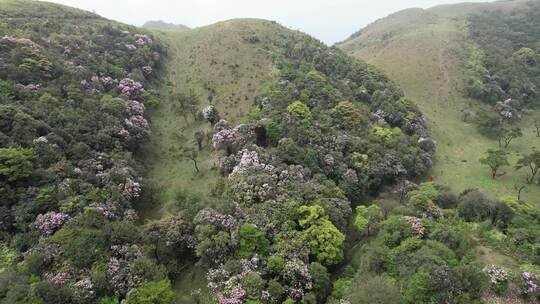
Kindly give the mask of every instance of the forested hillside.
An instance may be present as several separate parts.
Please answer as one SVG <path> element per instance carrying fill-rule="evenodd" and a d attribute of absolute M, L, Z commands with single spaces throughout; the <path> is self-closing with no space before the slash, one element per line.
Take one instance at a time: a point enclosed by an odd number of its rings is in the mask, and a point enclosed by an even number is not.
<path fill-rule="evenodd" d="M 510 13 L 499 10 L 491 10 L 471 15 L 468 19 L 471 39 L 477 44 L 472 53 L 469 61 L 470 77 L 468 84 L 468 94 L 472 97 L 488 102 L 493 103 L 510 98 L 514 98 L 524 106 L 538 106 L 539 101 L 540 71 L 539 56 L 538 51 L 540 47 L 540 3 L 531 1 L 524 5 L 517 8 Z"/>
<path fill-rule="evenodd" d="M 110 21 L 89 13 L 57 5 L 31 1 L 0 1 L 0 261 L 0 298 L 2 303 L 115 303 L 132 289 L 139 288 L 141 293 L 156 285 L 167 287 L 166 272 L 144 248 L 142 231 L 136 225 L 137 215 L 131 204 L 143 191 L 141 173 L 132 155 L 150 136 L 149 126 L 145 116 L 145 108 L 158 101 L 151 88 L 159 76 L 163 60 L 163 49 L 148 33 Z"/>
<path fill-rule="evenodd" d="M 193 29 L 173 29 L 160 23 L 142 29 L 114 22 L 90 13 L 50 3 L 25 0 L 0 0 L 0 303 L 163 304 L 220 304 L 537 303 L 540 298 L 540 185 L 538 86 L 540 55 L 538 2 L 521 0 L 404 10 L 374 23 L 332 48 L 305 34 L 264 19 L 235 19 Z"/>
<path fill-rule="evenodd" d="M 386 223 L 381 224 L 374 240 L 360 250 L 356 263 L 362 269 L 396 278 L 407 288 L 401 301 L 412 303 L 455 303 L 481 301 L 488 303 L 536 303 L 538 299 L 538 250 L 539 236 L 537 159 L 538 137 L 537 83 L 538 79 L 538 2 L 517 0 L 478 4 L 468 3 L 435 7 L 427 10 L 411 9 L 399 12 L 382 19 L 361 30 L 342 43 L 338 47 L 383 69 L 404 88 L 405 96 L 414 99 L 425 114 L 438 148 L 431 174 L 435 184 L 423 184 L 405 196 L 408 203 L 418 206 L 420 201 L 431 200 L 444 209 L 443 216 L 432 222 L 423 221 L 416 228 L 426 243 L 422 245 L 403 240 L 388 244 Z M 427 252 L 435 252 L 424 247 L 434 240 L 440 241 L 453 250 L 455 255 L 446 255 L 443 269 L 429 265 Z M 367 288 L 353 279 L 345 290 L 354 299 L 366 299 Z M 452 270 L 450 256 L 460 259 L 457 273 Z M 362 280 L 373 280 L 375 284 L 390 284 L 382 279 L 372 279 L 369 275 Z M 463 262 L 475 256 L 476 261 L 465 267 Z M 481 283 L 483 274 L 489 277 L 489 284 Z M 449 195 L 447 187 L 459 193 Z M 445 231 L 443 239 L 438 226 Z M 414 259 L 425 259 L 415 264 Z M 441 202 L 451 197 L 451 201 Z"/>
<path fill-rule="evenodd" d="M 0 295 L 4 303 L 116 303 L 123 298 L 129 303 L 171 303 L 175 298 L 168 279 L 183 279 L 182 269 L 197 261 L 198 268 L 206 272 L 210 294 L 185 286 L 187 294 L 178 294 L 180 300 L 227 303 L 256 302 L 324 302 L 330 292 L 330 273 L 344 258 L 347 237 L 355 234 L 350 226 L 353 207 L 392 183 L 419 176 L 430 167 L 434 148 L 422 116 L 412 102 L 404 98 L 399 88 L 373 67 L 354 60 L 304 34 L 290 31 L 272 22 L 252 20 L 226 22 L 182 36 L 179 32 L 159 33 L 157 38 L 134 28 L 108 21 L 95 15 L 47 3 L 5 0 L 2 4 L 2 127 L 2 263 Z M 165 156 L 152 157 L 154 142 L 169 155 L 169 164 L 193 172 L 192 177 L 208 186 L 192 192 L 189 179 L 180 178 L 172 185 L 163 184 L 159 171 Z M 135 200 L 142 211 L 161 206 L 165 210 L 149 217 L 158 218 L 141 226 L 132 205 Z M 208 161 L 216 161 L 205 176 L 199 176 L 198 156 L 206 148 Z M 188 138 L 163 128 L 169 122 L 194 129 Z M 204 37 L 225 29 L 221 44 Z M 253 65 L 241 65 L 238 59 L 253 60 Z M 155 124 L 159 132 L 152 134 L 150 124 Z M 165 191 L 173 197 L 154 194 Z M 150 122 L 144 116 L 149 108 Z"/>
<path fill-rule="evenodd" d="M 169 57 L 174 66 L 190 72 L 183 74 L 171 71 L 167 96 L 151 115 L 160 133 L 175 139 L 175 134 L 182 134 L 185 144 L 156 137 L 157 145 L 170 154 L 148 166 L 156 166 L 150 177 L 156 192 L 152 197 L 164 205 L 163 218 L 146 224 L 167 231 L 174 222 L 188 225 L 178 239 L 179 245 L 190 239 L 200 269 L 208 269 L 208 292 L 204 288 L 190 298 L 188 286 L 177 286 L 186 293 L 180 296 L 182 303 L 197 300 L 205 303 L 214 297 L 220 303 L 304 301 L 324 303 L 331 289 L 330 274 L 343 259 L 346 247 L 354 244 L 356 232 L 351 223 L 354 206 L 379 192 L 386 185 L 421 175 L 430 166 L 434 148 L 422 116 L 412 102 L 403 98 L 399 88 L 374 68 L 352 59 L 304 34 L 288 30 L 273 22 L 258 20 L 234 20 L 187 32 L 161 33 L 171 46 Z M 190 253 L 174 254 L 174 247 L 163 246 L 162 261 L 181 267 Z M 179 281 L 189 285 L 186 275 L 199 282 L 198 270 L 193 274 L 178 272 Z M 184 118 L 181 124 L 176 124 L 172 115 Z"/>

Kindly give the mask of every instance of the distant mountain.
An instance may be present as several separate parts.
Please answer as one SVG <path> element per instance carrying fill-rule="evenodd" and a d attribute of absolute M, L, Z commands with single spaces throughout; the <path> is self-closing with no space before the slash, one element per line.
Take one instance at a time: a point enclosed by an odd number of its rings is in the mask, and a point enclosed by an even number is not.
<path fill-rule="evenodd" d="M 145 23 L 142 27 L 144 28 L 153 29 L 170 29 L 185 30 L 190 29 L 188 26 L 181 24 L 168 23 L 160 20 L 156 21 L 149 21 Z"/>

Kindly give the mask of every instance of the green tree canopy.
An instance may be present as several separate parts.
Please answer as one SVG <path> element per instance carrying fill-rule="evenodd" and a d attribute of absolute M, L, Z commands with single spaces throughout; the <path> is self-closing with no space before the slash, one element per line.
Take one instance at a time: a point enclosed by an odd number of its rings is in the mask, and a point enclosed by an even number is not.
<path fill-rule="evenodd" d="M 535 149 L 533 149 L 533 150 L 530 154 L 524 155 L 518 160 L 514 169 L 519 170 L 523 168 L 528 168 L 529 170 L 527 177 L 527 181 L 528 183 L 532 183 L 536 177 L 539 169 L 540 169 L 540 152 Z"/>
<path fill-rule="evenodd" d="M 0 148 L 0 177 L 4 178 L 11 182 L 27 177 L 32 173 L 37 156 L 34 151 L 30 148 L 24 148 L 19 147 L 15 148 Z"/>
<path fill-rule="evenodd" d="M 497 173 L 500 168 L 500 167 L 509 165 L 507 154 L 509 154 L 507 152 L 500 150 L 495 150 L 489 149 L 487 152 L 487 156 L 483 158 L 480 159 L 480 163 L 489 166 L 491 170 L 491 173 L 492 179 L 496 179 Z"/>
<path fill-rule="evenodd" d="M 160 281 L 155 281 L 149 282 L 136 289 L 129 292 L 126 299 L 126 304 L 171 304 L 175 303 L 176 295 L 172 289 L 171 284 L 169 280 L 162 280 Z"/>
<path fill-rule="evenodd" d="M 356 129 L 365 123 L 363 119 L 362 111 L 354 104 L 348 101 L 343 101 L 337 104 L 331 111 L 332 114 L 339 124 L 346 128 L 351 129 Z"/>
<path fill-rule="evenodd" d="M 519 128 L 514 128 L 510 129 L 506 128 L 498 128 L 496 132 L 499 144 L 499 148 L 503 148 L 504 146 L 505 150 L 510 145 L 511 141 L 515 139 L 523 136 L 522 130 Z"/>
<path fill-rule="evenodd" d="M 312 119 L 312 114 L 307 105 L 306 105 L 300 101 L 296 101 L 292 103 L 287 107 L 287 111 L 294 117 L 301 122 L 301 124 L 305 127 L 309 127 L 307 126 L 311 125 Z"/>
<path fill-rule="evenodd" d="M 367 231 L 368 237 L 371 233 L 372 226 L 383 218 L 382 210 L 377 204 L 373 204 L 368 207 L 364 206 L 365 205 L 360 205 L 356 207 L 356 214 L 354 222 L 355 227 L 361 232 Z"/>
<path fill-rule="evenodd" d="M 323 207 L 317 205 L 313 206 L 301 206 L 299 210 L 302 213 L 308 212 L 308 216 L 298 222 L 305 229 L 302 233 L 302 237 L 309 245 L 312 254 L 316 257 L 317 261 L 327 266 L 335 265 L 343 259 L 344 235 L 325 217 Z"/>
<path fill-rule="evenodd" d="M 265 233 L 252 224 L 246 223 L 241 226 L 239 232 L 240 239 L 239 244 L 239 248 L 237 252 L 237 256 L 244 258 L 249 258 L 255 253 L 263 255 L 267 255 L 269 249 L 270 243 L 266 238 Z"/>

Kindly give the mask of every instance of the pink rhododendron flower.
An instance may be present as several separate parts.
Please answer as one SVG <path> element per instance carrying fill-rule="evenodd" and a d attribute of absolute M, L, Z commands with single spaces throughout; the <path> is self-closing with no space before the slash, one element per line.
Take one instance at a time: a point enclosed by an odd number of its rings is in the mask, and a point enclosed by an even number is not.
<path fill-rule="evenodd" d="M 63 213 L 59 213 L 52 211 L 44 214 L 39 214 L 36 219 L 33 225 L 44 235 L 50 235 L 59 228 L 69 219 L 69 215 Z"/>

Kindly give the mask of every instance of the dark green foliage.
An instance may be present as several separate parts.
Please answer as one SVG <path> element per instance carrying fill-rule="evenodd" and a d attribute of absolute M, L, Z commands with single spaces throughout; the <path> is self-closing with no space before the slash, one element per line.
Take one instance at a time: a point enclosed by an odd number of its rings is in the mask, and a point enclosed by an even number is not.
<path fill-rule="evenodd" d="M 196 254 L 201 257 L 203 262 L 210 264 L 222 259 L 228 255 L 231 249 L 232 242 L 230 234 L 224 231 L 218 231 L 213 225 L 199 225 L 195 230 L 198 240 L 196 248 Z"/>
<path fill-rule="evenodd" d="M 72 290 L 67 287 L 60 287 L 47 281 L 43 281 L 36 284 L 35 288 L 37 295 L 41 298 L 44 303 L 48 303 L 69 304 L 75 302 L 75 297 Z"/>
<path fill-rule="evenodd" d="M 459 213 L 461 217 L 468 221 L 481 221 L 489 217 L 489 213 L 490 207 L 494 204 L 493 200 L 492 200 L 483 193 L 477 190 L 473 190 L 464 193 L 460 198 L 460 202 L 458 207 Z"/>
<path fill-rule="evenodd" d="M 249 272 L 251 273 L 247 274 L 242 283 L 246 291 L 248 298 L 254 299 L 258 299 L 266 283 L 261 277 L 260 275 L 255 272 Z"/>
<path fill-rule="evenodd" d="M 317 297 L 317 303 L 323 303 L 330 292 L 332 286 L 330 278 L 327 271 L 327 268 L 320 264 L 316 262 L 310 264 L 309 269 L 313 282 L 313 289 Z"/>
<path fill-rule="evenodd" d="M 110 21 L 93 14 L 50 3 L 23 1 L 3 1 L 0 7 L 0 199 L 0 242 L 15 250 L 28 253 L 16 269 L 9 269 L 8 276 L 19 276 L 9 288 L 9 292 L 0 294 L 0 303 L 98 303 L 100 299 L 115 294 L 124 297 L 128 288 L 122 287 L 130 277 L 137 276 L 130 288 L 161 275 L 161 268 L 141 250 L 136 251 L 140 258 L 129 260 L 111 248 L 137 248 L 143 241 L 141 232 L 134 224 L 136 217 L 131 202 L 141 194 L 140 174 L 132 155 L 149 135 L 147 122 L 143 117 L 144 107 L 156 102 L 151 85 L 158 79 L 162 64 L 163 50 L 159 42 L 135 28 Z M 108 273 L 107 262 L 119 258 L 123 275 Z M 90 294 L 75 285 L 80 280 L 94 285 Z M 33 274 L 29 279 L 16 272 Z M 62 283 L 54 283 L 56 275 Z M 115 274 L 117 281 L 110 280 Z"/>
<path fill-rule="evenodd" d="M 20 179 L 28 177 L 32 172 L 34 168 L 34 162 L 36 161 L 37 157 L 33 149 L 29 148 L 17 148 L 0 148 L 0 176 L 9 182 L 13 182 Z"/>
<path fill-rule="evenodd" d="M 479 45 L 473 49 L 469 63 L 471 75 L 468 87 L 470 96 L 492 103 L 502 101 L 506 98 L 511 97 L 527 104 L 535 103 L 539 101 L 538 89 L 540 88 L 540 67 L 538 59 L 538 43 L 540 36 L 537 29 L 540 25 L 540 6 L 538 2 L 530 1 L 513 9 L 509 12 L 502 10 L 486 10 L 474 15 L 469 18 L 469 27 L 472 39 Z"/>
<path fill-rule="evenodd" d="M 55 233 L 51 238 L 52 241 L 59 244 L 63 250 L 66 258 L 75 266 L 81 268 L 89 267 L 90 266 L 105 253 L 107 243 L 103 231 L 96 229 L 64 228 Z M 81 250 L 81 248 L 85 248 L 85 250 Z"/>
<path fill-rule="evenodd" d="M 278 301 L 283 298 L 283 293 L 284 295 L 285 290 L 281 284 L 277 281 L 276 280 L 272 280 L 268 282 L 268 286 L 267 288 L 272 297 Z"/>
<path fill-rule="evenodd" d="M 269 247 L 269 243 L 264 234 L 264 233 L 251 224 L 244 224 L 240 227 L 239 234 L 240 238 L 238 251 L 237 252 L 238 256 L 243 258 L 247 258 L 251 257 L 255 253 L 264 256 L 268 253 Z"/>
<path fill-rule="evenodd" d="M 284 269 L 285 262 L 283 258 L 283 257 L 275 255 L 274 256 L 270 256 L 268 259 L 268 270 L 275 274 L 280 274 Z"/>
<path fill-rule="evenodd" d="M 498 201 L 494 201 L 478 190 L 472 190 L 466 192 L 461 196 L 458 208 L 459 214 L 467 221 L 479 221 L 490 220 L 491 225 L 499 227 L 505 229 L 514 216 L 515 213 L 513 209 L 509 207 L 506 203 Z"/>
<path fill-rule="evenodd" d="M 475 120 L 479 132 L 484 135 L 490 137 L 497 138 L 498 133 L 497 133 L 501 126 L 501 120 L 499 116 L 495 113 L 491 111 L 481 111 L 476 114 Z"/>

